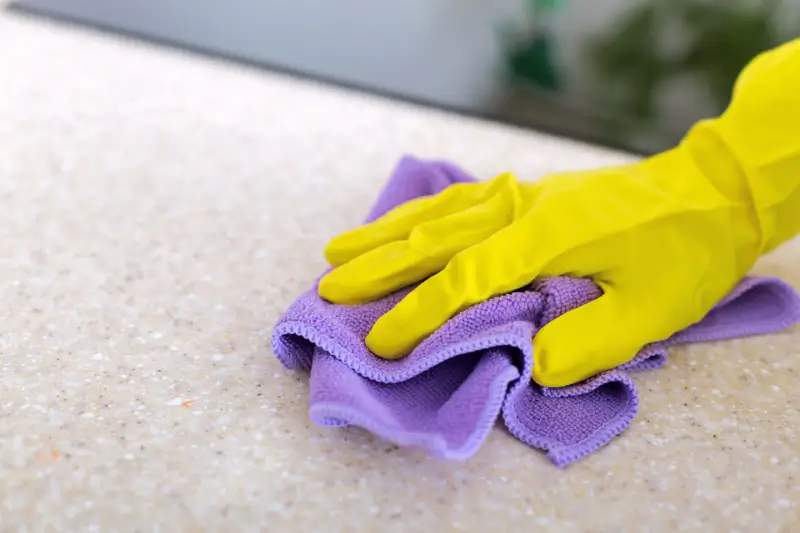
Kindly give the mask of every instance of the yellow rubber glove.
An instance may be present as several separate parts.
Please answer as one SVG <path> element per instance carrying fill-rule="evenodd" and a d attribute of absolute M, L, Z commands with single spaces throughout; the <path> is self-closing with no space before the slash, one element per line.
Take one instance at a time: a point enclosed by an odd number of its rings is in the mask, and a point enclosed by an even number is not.
<path fill-rule="evenodd" d="M 799 39 L 758 56 L 741 72 L 729 107 L 721 117 L 696 123 L 678 147 L 631 165 L 551 175 L 535 183 L 521 184 L 509 173 L 487 182 L 455 185 L 437 195 L 408 202 L 374 222 L 334 238 L 325 251 L 334 269 L 320 281 L 319 294 L 333 303 L 356 304 L 375 299 L 416 282 L 422 283 L 376 323 L 365 341 L 380 358 L 400 358 L 457 313 L 488 298 L 520 288 L 540 276 L 591 276 L 605 292 L 601 297 L 548 323 L 535 337 L 534 381 L 550 387 L 569 385 L 630 360 L 646 344 L 663 339 L 701 319 L 748 271 L 759 257 L 800 232 L 800 43 Z"/>

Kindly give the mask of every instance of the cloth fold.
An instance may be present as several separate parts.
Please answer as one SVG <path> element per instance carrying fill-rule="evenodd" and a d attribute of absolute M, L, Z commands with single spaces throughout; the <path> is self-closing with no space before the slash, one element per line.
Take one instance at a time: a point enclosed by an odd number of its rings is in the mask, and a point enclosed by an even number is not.
<path fill-rule="evenodd" d="M 476 452 L 500 416 L 511 433 L 523 442 L 543 450 L 555 465 L 563 467 L 602 447 L 629 426 L 637 412 L 639 397 L 629 372 L 657 368 L 666 363 L 668 345 L 710 341 L 776 332 L 800 321 L 800 298 L 791 286 L 776 278 L 747 277 L 702 320 L 665 341 L 645 347 L 632 361 L 577 384 L 560 388 L 541 387 L 530 379 L 533 363 L 532 339 L 542 326 L 564 313 L 597 298 L 602 292 L 590 279 L 559 277 L 539 280 L 521 290 L 493 298 L 463 311 L 426 339 L 406 359 L 386 361 L 371 354 L 363 341 L 375 321 L 404 297 L 413 287 L 361 306 L 332 305 L 318 297 L 315 286 L 295 301 L 275 325 L 271 342 L 274 353 L 287 369 L 310 371 L 310 418 L 322 426 L 359 426 L 397 445 L 417 447 L 443 459 L 465 460 Z M 365 221 L 371 221 L 396 206 L 417 197 L 437 193 L 453 183 L 475 180 L 452 163 L 403 157 Z"/>

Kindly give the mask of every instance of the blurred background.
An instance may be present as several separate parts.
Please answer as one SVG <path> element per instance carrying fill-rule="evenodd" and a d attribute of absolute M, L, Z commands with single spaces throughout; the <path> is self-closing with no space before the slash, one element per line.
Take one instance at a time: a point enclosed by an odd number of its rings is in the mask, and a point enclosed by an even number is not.
<path fill-rule="evenodd" d="M 800 35 L 800 0 L 383 0 L 338 0 L 19 0 L 13 4 L 16 8 L 62 18 L 275 69 L 285 70 L 340 84 L 636 152 L 651 153 L 672 146 L 695 120 L 723 110 L 738 72 L 755 54 Z"/>

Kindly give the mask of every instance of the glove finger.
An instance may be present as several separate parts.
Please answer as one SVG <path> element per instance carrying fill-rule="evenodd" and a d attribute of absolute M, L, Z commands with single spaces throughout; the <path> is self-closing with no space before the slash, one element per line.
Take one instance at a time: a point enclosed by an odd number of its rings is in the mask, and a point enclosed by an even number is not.
<path fill-rule="evenodd" d="M 654 334 L 647 324 L 653 321 L 646 314 L 631 298 L 624 298 L 607 284 L 599 282 L 605 293 L 598 298 L 580 307 L 567 312 L 544 326 L 533 339 L 534 349 L 533 380 L 542 386 L 553 387 L 568 386 L 630 361 L 648 341 L 643 340 Z"/>
<path fill-rule="evenodd" d="M 441 270 L 455 254 L 486 239 L 503 227 L 508 222 L 508 195 L 495 195 L 482 203 L 454 214 L 416 227 L 406 240 L 393 241 L 363 254 L 330 272 L 321 280 L 318 293 L 324 298 L 334 303 L 353 305 L 367 302 L 418 282 Z"/>
<path fill-rule="evenodd" d="M 493 194 L 485 196 L 482 201 L 460 212 L 419 225 L 410 232 L 408 239 L 411 247 L 429 256 L 446 257 L 448 260 L 461 251 L 481 242 L 510 224 L 534 203 L 535 195 L 529 193 L 523 197 L 512 174 L 505 174 L 495 179 L 495 187 L 488 191 Z"/>
<path fill-rule="evenodd" d="M 341 234 L 330 241 L 324 252 L 326 258 L 332 266 L 340 266 L 374 249 L 391 242 L 406 239 L 414 228 L 421 224 L 457 213 L 482 201 L 488 195 L 492 194 L 495 180 L 485 182 L 453 184 L 439 194 L 414 199 L 399 206 L 372 222 Z"/>
<path fill-rule="evenodd" d="M 428 256 L 412 248 L 406 239 L 389 243 L 367 252 L 328 273 L 319 281 L 318 294 L 324 299 L 336 304 L 345 305 L 359 305 L 387 295 L 399 288 L 413 284 L 415 280 L 421 279 L 442 268 L 446 260 Z"/>
<path fill-rule="evenodd" d="M 538 272 L 532 268 L 538 263 L 528 260 L 520 250 L 521 239 L 526 233 L 526 228 L 512 224 L 496 233 L 488 239 L 457 254 L 442 271 L 423 282 L 376 322 L 366 339 L 367 346 L 378 356 L 387 359 L 396 359 L 406 356 L 416 345 L 451 318 L 468 307 L 496 295 L 506 293 L 524 286 L 535 278 Z"/>

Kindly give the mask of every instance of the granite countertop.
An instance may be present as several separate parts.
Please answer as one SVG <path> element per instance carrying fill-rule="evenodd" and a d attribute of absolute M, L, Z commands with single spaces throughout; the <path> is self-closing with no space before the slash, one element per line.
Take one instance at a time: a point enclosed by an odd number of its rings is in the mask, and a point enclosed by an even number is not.
<path fill-rule="evenodd" d="M 482 178 L 509 169 L 531 180 L 549 171 L 624 162 L 628 156 L 550 137 L 216 62 L 119 38 L 4 13 L 0 17 L 0 288 L 0 531 L 588 531 L 797 531 L 800 526 L 800 327 L 777 335 L 674 349 L 667 368 L 638 375 L 642 411 L 633 426 L 599 452 L 561 471 L 498 426 L 479 453 L 467 462 L 447 463 L 389 445 L 358 429 L 323 429 L 308 422 L 308 378 L 284 370 L 268 349 L 270 330 L 281 313 L 325 267 L 321 251 L 328 238 L 358 223 L 402 154 L 452 159 Z M 800 288 L 800 246 L 794 241 L 760 263 L 756 273 L 780 276 Z"/>

